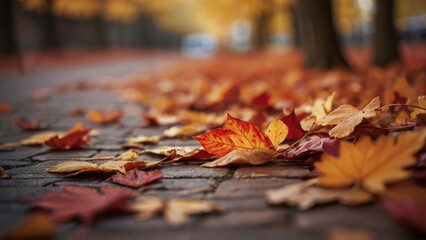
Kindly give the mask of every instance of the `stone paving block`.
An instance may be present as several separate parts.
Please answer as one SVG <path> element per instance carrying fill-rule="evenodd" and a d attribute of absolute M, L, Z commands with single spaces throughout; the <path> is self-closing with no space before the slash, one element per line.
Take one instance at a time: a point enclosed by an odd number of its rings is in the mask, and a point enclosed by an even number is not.
<path fill-rule="evenodd" d="M 207 168 L 201 167 L 198 165 L 166 165 L 160 168 L 164 175 L 164 178 L 223 178 L 227 176 L 229 172 L 229 168 Z"/>
<path fill-rule="evenodd" d="M 49 161 L 45 161 L 38 163 L 32 164 L 34 165 L 22 167 L 9 169 L 8 172 L 13 175 L 18 174 L 46 174 L 46 176 L 52 175 L 50 176 L 55 176 L 55 174 L 49 173 L 46 172 L 45 169 L 53 166 L 66 161 L 68 160 L 61 160 L 63 161 L 56 160 L 53 160 Z"/>
<path fill-rule="evenodd" d="M 30 161 L 26 159 L 22 159 L 24 160 L 0 160 L 0 167 L 3 167 L 5 169 L 17 167 L 22 167 L 31 165 Z"/>
<path fill-rule="evenodd" d="M 201 228 L 218 228 L 223 229 L 230 228 L 243 227 L 248 228 L 254 226 L 258 227 L 271 225 L 281 221 L 284 219 L 285 213 L 284 211 L 278 211 L 274 209 L 259 209 L 255 210 L 238 211 L 225 213 L 223 215 L 206 218 L 204 220 L 201 224 Z"/>
<path fill-rule="evenodd" d="M 181 198 L 200 199 L 205 199 L 205 193 L 199 193 L 188 195 L 184 195 L 182 194 L 182 190 L 157 190 L 153 189 L 155 190 L 149 190 L 143 193 L 143 195 L 152 196 L 158 197 L 164 200 L 168 200 L 176 198 Z"/>
<path fill-rule="evenodd" d="M 99 152 L 98 152 L 94 155 L 90 157 L 96 158 L 99 157 L 115 157 L 119 156 L 122 151 L 101 151 Z"/>
<path fill-rule="evenodd" d="M 37 161 L 58 160 L 72 160 L 75 158 L 86 158 L 94 156 L 97 152 L 96 150 L 72 149 L 74 150 L 51 150 L 48 152 L 44 154 L 38 155 L 32 158 L 32 159 Z"/>
<path fill-rule="evenodd" d="M 18 202 L 24 198 L 42 194 L 53 191 L 59 191 L 59 187 L 24 187 L 20 188 L 12 187 L 0 187 L 0 203 L 17 202 Z"/>
<path fill-rule="evenodd" d="M 298 165 L 279 166 L 273 165 L 267 166 L 260 166 L 240 167 L 236 170 L 234 174 L 234 178 L 247 178 L 270 177 L 276 177 L 297 178 L 301 178 L 305 176 L 309 173 L 308 169 L 302 166 Z"/>
<path fill-rule="evenodd" d="M 55 180 L 51 178 L 47 178 L 27 179 L 17 179 L 12 177 L 11 179 L 0 179 L 0 187 L 42 187 L 46 185 L 47 184 L 54 182 Z"/>
<path fill-rule="evenodd" d="M 200 144 L 197 140 L 193 139 L 182 139 L 166 138 L 168 139 L 164 139 L 160 141 L 161 146 L 200 146 Z"/>
<path fill-rule="evenodd" d="M 29 211 L 31 207 L 30 206 L 26 204 L 6 203 L 0 203 L 0 237 L 16 228 L 20 222 L 21 222 L 27 217 L 28 211 Z"/>
<path fill-rule="evenodd" d="M 161 189 L 174 190 L 187 189 L 191 189 L 205 187 L 212 187 L 216 185 L 217 183 L 216 181 L 212 179 L 198 178 L 188 179 L 182 178 L 178 178 L 176 179 L 163 179 L 159 181 L 155 182 L 150 185 L 153 189 Z"/>
<path fill-rule="evenodd" d="M 264 196 L 258 196 L 254 197 L 249 197 L 242 199 L 238 198 L 234 199 L 211 199 L 211 200 L 207 198 L 207 200 L 215 203 L 219 205 L 223 209 L 227 212 L 236 211 L 247 210 L 251 210 L 266 209 L 271 206 L 266 202 L 266 201 Z"/>
<path fill-rule="evenodd" d="M 85 146 L 85 149 L 95 150 L 108 151 L 119 151 L 123 150 L 120 144 L 93 144 L 95 145 L 90 144 L 90 145 Z"/>
<path fill-rule="evenodd" d="M 215 198 L 231 198 L 238 197 L 259 196 L 264 195 L 265 191 L 270 189 L 279 188 L 289 184 L 300 182 L 302 180 L 295 179 L 273 178 L 249 178 L 245 179 L 232 179 L 223 181 L 217 188 L 213 196 Z"/>
<path fill-rule="evenodd" d="M 48 148 L 42 147 L 35 147 L 21 146 L 23 147 L 19 147 L 12 151 L 0 151 L 0 162 L 3 160 L 19 160 L 23 159 L 37 155 L 44 153 L 48 151 Z"/>

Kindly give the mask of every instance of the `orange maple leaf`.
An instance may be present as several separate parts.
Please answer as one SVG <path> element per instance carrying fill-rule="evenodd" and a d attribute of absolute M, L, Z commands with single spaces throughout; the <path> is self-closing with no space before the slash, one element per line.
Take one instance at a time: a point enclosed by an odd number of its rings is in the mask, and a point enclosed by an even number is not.
<path fill-rule="evenodd" d="M 87 116 L 92 122 L 99 123 L 109 123 L 118 121 L 121 117 L 122 117 L 123 113 L 121 110 L 113 111 L 106 111 L 102 113 L 100 111 L 96 110 L 90 110 L 87 115 Z"/>
<path fill-rule="evenodd" d="M 216 129 L 195 137 L 193 137 L 202 144 L 206 151 L 219 157 L 223 157 L 233 150 L 249 151 L 256 148 L 273 149 L 274 147 L 270 140 L 261 130 L 258 126 L 235 118 L 228 114 L 228 117 L 224 128 L 220 129 Z"/>
<path fill-rule="evenodd" d="M 56 149 L 65 149 L 78 148 L 87 143 L 89 139 L 89 133 L 92 129 L 85 129 L 83 125 L 81 123 L 77 123 L 76 125 L 63 135 L 57 135 L 51 138 L 45 142 L 46 145 Z"/>

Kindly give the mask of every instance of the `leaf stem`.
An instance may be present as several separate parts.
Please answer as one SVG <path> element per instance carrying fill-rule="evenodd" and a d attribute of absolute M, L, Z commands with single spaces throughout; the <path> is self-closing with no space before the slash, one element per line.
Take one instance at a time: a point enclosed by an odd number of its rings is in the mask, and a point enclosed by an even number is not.
<path fill-rule="evenodd" d="M 426 111 L 426 108 L 420 106 L 407 104 L 389 104 L 378 108 L 377 111 L 380 111 L 384 109 L 384 108 L 396 106 L 403 106 L 415 108 L 421 109 Z"/>

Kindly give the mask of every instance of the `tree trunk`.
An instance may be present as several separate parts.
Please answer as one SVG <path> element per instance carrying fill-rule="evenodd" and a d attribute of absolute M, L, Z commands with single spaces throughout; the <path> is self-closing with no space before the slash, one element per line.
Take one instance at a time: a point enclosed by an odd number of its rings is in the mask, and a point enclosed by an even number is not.
<path fill-rule="evenodd" d="M 254 41 L 254 45 L 255 49 L 262 49 L 263 47 L 267 45 L 269 36 L 269 25 L 270 19 L 271 17 L 269 13 L 262 12 L 261 11 L 255 20 L 254 27 L 254 36 L 253 34 Z"/>
<path fill-rule="evenodd" d="M 13 6 L 13 0 L 3 0 L 2 5 L 0 9 L 0 51 L 1 54 L 13 54 L 17 52 L 17 46 L 15 37 L 14 33 L 14 29 Z"/>
<path fill-rule="evenodd" d="M 314 67 L 328 69 L 337 65 L 348 66 L 347 62 L 342 56 L 335 29 L 333 24 L 332 17 L 331 0 L 297 0 L 296 2 L 297 14 L 300 26 L 302 48 L 305 53 L 305 60 L 308 67 Z"/>
<path fill-rule="evenodd" d="M 374 64 L 383 67 L 387 66 L 391 61 L 396 61 L 400 60 L 400 57 L 398 51 L 396 33 L 393 23 L 394 1 L 392 0 L 377 0 L 377 5 L 376 7 L 377 11 L 375 15 L 375 32 L 374 45 L 375 51 Z"/>
<path fill-rule="evenodd" d="M 57 32 L 55 18 L 52 11 L 52 2 L 51 0 L 47 0 L 47 6 L 48 8 L 45 14 L 40 15 L 41 35 L 41 39 L 40 46 L 41 50 L 46 50 L 57 49 L 61 46 L 60 45 Z"/>

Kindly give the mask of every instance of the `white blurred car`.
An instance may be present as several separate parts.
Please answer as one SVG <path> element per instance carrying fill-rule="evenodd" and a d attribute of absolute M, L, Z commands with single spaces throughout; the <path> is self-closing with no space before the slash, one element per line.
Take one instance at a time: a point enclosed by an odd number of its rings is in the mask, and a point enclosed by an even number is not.
<path fill-rule="evenodd" d="M 203 33 L 195 33 L 193 34 L 189 34 L 185 36 L 182 42 L 181 48 L 182 52 L 186 57 L 197 58 L 208 58 L 212 56 L 216 53 L 217 49 L 217 40 L 215 36 L 211 34 Z"/>

